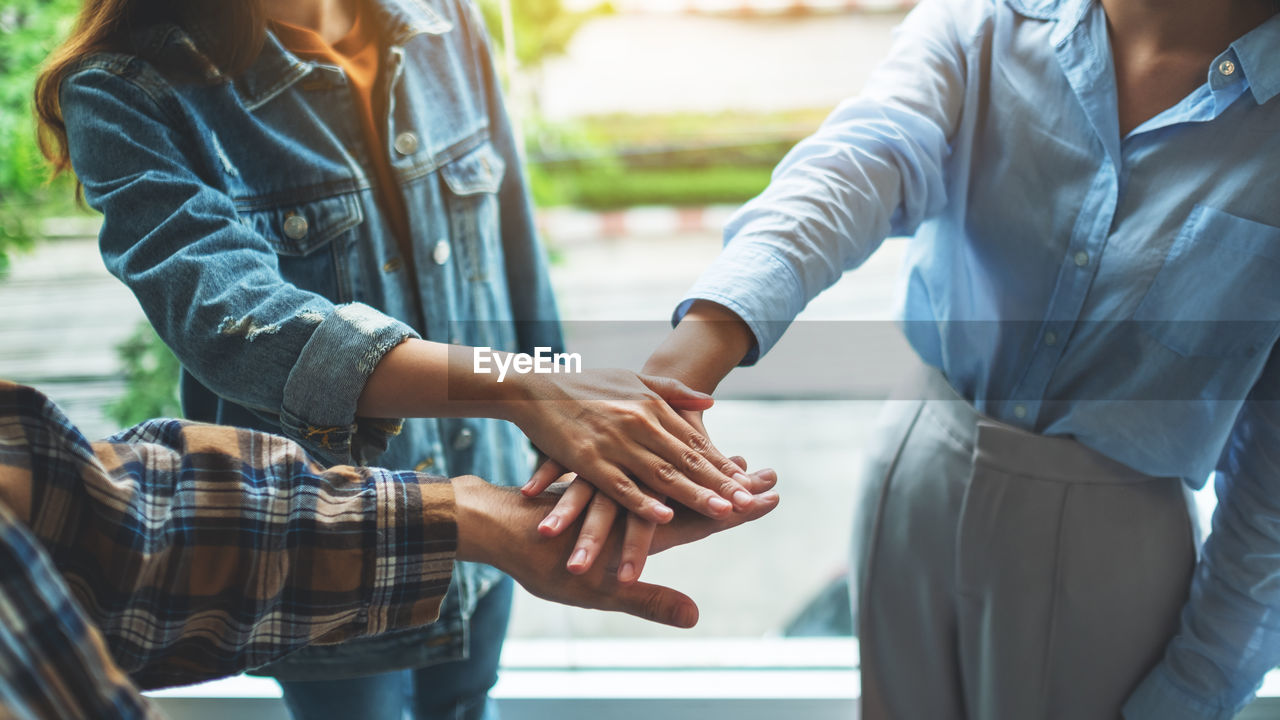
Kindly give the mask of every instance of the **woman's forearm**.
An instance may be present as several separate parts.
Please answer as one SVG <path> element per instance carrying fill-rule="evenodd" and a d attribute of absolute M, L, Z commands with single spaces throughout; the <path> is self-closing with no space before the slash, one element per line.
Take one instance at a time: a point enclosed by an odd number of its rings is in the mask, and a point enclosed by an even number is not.
<path fill-rule="evenodd" d="M 695 390 L 711 393 L 731 370 L 738 365 L 750 350 L 755 341 L 752 332 L 743 320 L 727 308 L 709 301 L 699 300 L 694 303 L 684 317 L 645 363 L 643 373 L 675 378 Z"/>
<path fill-rule="evenodd" d="M 520 400 L 527 399 L 521 374 L 510 373 L 500 380 L 497 372 L 476 372 L 473 348 L 409 338 L 385 354 L 369 378 L 357 404 L 357 414 L 366 417 L 486 417 L 511 420 Z"/>

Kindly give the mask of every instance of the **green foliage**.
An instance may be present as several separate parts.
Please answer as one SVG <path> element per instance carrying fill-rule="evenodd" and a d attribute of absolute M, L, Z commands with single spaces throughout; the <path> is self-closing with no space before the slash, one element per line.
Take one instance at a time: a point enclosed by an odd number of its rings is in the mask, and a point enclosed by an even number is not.
<path fill-rule="evenodd" d="M 79 0 L 4 0 L 0 5 L 0 270 L 6 268 L 12 251 L 30 248 L 35 231 L 35 220 L 44 204 L 57 195 L 70 192 L 66 182 L 51 187 L 45 183 L 47 172 L 35 141 L 32 101 L 35 80 L 41 64 L 60 39 L 65 36 L 79 4 Z"/>
<path fill-rule="evenodd" d="M 587 117 L 577 121 L 577 126 L 589 136 L 610 145 L 629 148 L 647 148 L 677 144 L 685 145 L 742 143 L 781 139 L 797 140 L 811 134 L 821 123 L 830 111 L 825 108 L 814 108 L 752 113 L 733 111 L 706 113 L 689 112 L 658 115 L 634 114 L 612 114 Z"/>
<path fill-rule="evenodd" d="M 178 394 L 180 363 L 147 322 L 141 322 L 131 336 L 117 346 L 117 352 L 124 366 L 126 389 L 123 395 L 105 408 L 107 416 L 122 427 L 129 426 L 150 418 L 180 416 L 181 410 Z"/>
<path fill-rule="evenodd" d="M 719 166 L 703 168 L 654 168 L 638 169 L 595 167 L 564 169 L 545 173 L 540 191 L 549 204 L 564 204 L 599 210 L 617 209 L 638 205 L 667 205 L 686 206 L 742 203 L 761 192 L 770 180 L 771 166 Z"/>
<path fill-rule="evenodd" d="M 511 0 L 517 62 L 526 69 L 536 68 L 547 58 L 564 53 L 573 36 L 586 21 L 593 17 L 614 12 L 608 3 L 602 3 L 591 10 L 584 12 L 566 10 L 561 0 Z M 501 50 L 504 41 L 501 18 L 500 0 L 478 0 L 496 49 Z"/>
<path fill-rule="evenodd" d="M 819 109 L 760 114 L 733 113 L 664 115 L 660 116 L 622 115 L 586 118 L 569 123 L 533 125 L 527 129 L 530 183 L 535 202 L 541 206 L 571 205 L 592 209 L 613 209 L 636 205 L 696 205 L 745 202 L 765 188 L 773 169 L 790 148 L 819 125 L 825 113 Z"/>

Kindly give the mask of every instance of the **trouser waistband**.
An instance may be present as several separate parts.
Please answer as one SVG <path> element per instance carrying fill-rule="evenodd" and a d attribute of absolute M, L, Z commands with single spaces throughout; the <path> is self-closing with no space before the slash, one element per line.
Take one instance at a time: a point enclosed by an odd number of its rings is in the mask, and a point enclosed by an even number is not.
<path fill-rule="evenodd" d="M 1050 437 L 1019 428 L 983 415 L 954 389 L 939 369 L 921 364 L 915 383 L 915 396 L 923 398 L 924 408 L 958 442 L 973 453 L 975 462 L 1016 474 L 1064 482 L 1120 484 L 1150 481 L 1155 478 L 1112 459 L 1069 437 Z"/>

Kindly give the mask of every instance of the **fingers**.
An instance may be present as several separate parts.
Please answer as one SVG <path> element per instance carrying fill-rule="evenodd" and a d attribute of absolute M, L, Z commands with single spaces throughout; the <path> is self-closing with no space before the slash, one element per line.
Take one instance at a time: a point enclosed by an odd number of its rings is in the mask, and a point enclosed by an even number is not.
<path fill-rule="evenodd" d="M 599 556 L 609 538 L 613 525 L 618 513 L 618 505 L 602 493 L 596 493 L 589 504 L 584 521 L 574 548 L 567 563 L 568 572 L 578 575 L 587 572 Z"/>
<path fill-rule="evenodd" d="M 566 467 L 554 460 L 548 459 L 539 466 L 526 484 L 521 488 L 521 492 L 527 497 L 533 497 L 540 494 L 567 472 Z"/>
<path fill-rule="evenodd" d="M 618 571 L 618 581 L 624 583 L 631 583 L 639 578 L 646 562 L 657 526 L 633 514 L 627 514 Z"/>
<path fill-rule="evenodd" d="M 647 375 L 638 375 L 639 379 L 647 386 L 656 393 L 669 405 L 677 410 L 703 411 L 709 408 L 715 403 L 711 395 L 693 390 L 680 381 L 667 377 Z"/>
<path fill-rule="evenodd" d="M 585 480 L 627 510 L 655 523 L 662 524 L 670 521 L 674 514 L 671 508 L 647 494 L 629 477 L 613 465 L 603 462 L 597 462 L 585 473 L 579 475 L 579 479 Z M 636 466 L 643 466 L 644 462 L 637 462 Z M 642 448 L 635 452 L 644 452 Z"/>
<path fill-rule="evenodd" d="M 643 583 L 620 586 L 614 594 L 610 609 L 621 611 L 649 621 L 682 628 L 690 628 L 697 624 L 699 613 L 696 604 L 686 595 L 668 587 Z"/>
<path fill-rule="evenodd" d="M 684 472 L 656 453 L 641 448 L 637 452 L 638 461 L 647 469 L 639 476 L 647 478 L 646 485 L 653 491 L 709 517 L 724 517 L 732 512 L 734 506 L 714 490 L 704 487 L 692 479 L 693 470 L 707 470 L 710 466 L 698 454 L 686 450 L 683 465 L 692 470 Z M 669 454 L 680 446 L 672 440 L 664 446 Z"/>
<path fill-rule="evenodd" d="M 588 483 L 580 478 L 576 478 L 569 485 L 553 508 L 538 525 L 538 533 L 544 537 L 555 537 L 575 522 L 590 502 L 596 490 Z"/>
<path fill-rule="evenodd" d="M 751 493 L 758 495 L 774 487 L 777 482 L 777 473 L 771 469 L 764 469 L 759 471 L 747 474 L 748 480 L 745 485 Z"/>
<path fill-rule="evenodd" d="M 751 507 L 746 511 L 734 513 L 724 518 L 716 519 L 693 514 L 686 514 L 679 517 L 673 522 L 656 528 L 650 553 L 660 552 L 674 546 L 699 540 L 717 532 L 723 531 L 760 518 L 772 511 L 779 504 L 780 498 L 775 490 L 767 490 L 755 496 Z M 758 482 L 767 482 L 776 477 L 769 469 L 752 474 L 762 476 Z"/>
<path fill-rule="evenodd" d="M 722 517 L 734 508 L 743 510 L 750 506 L 751 496 L 742 483 L 748 479 L 738 466 L 712 447 L 704 434 L 698 432 L 675 413 L 667 412 L 661 418 L 667 434 L 658 434 L 645 439 L 644 444 L 659 460 L 649 460 L 650 472 L 645 479 L 647 484 L 656 491 L 666 494 L 687 506 L 711 517 Z M 724 502 L 713 502 L 707 492 L 709 492 Z"/>

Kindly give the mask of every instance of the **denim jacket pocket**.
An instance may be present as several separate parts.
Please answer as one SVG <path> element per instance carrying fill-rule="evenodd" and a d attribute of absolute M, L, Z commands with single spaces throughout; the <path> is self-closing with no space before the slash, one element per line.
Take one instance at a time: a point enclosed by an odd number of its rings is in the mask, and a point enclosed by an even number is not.
<path fill-rule="evenodd" d="M 1171 247 L 1164 263 L 1132 316 L 1141 329 L 1167 347 L 1183 357 L 1217 357 L 1252 356 L 1270 349 L 1280 334 L 1280 229 L 1203 205 L 1196 205 Z"/>
<path fill-rule="evenodd" d="M 505 173 L 505 162 L 490 142 L 486 141 L 441 168 L 440 174 L 447 189 L 446 196 L 451 236 L 461 251 L 461 264 L 465 279 L 477 282 L 487 281 L 501 261 L 499 207 L 497 195 Z"/>
<path fill-rule="evenodd" d="M 365 218 L 357 194 L 349 193 L 305 202 L 239 211 L 241 220 L 267 241 L 278 257 L 279 269 L 283 278 L 302 289 L 318 293 L 337 302 L 345 302 L 351 300 L 351 284 L 344 258 L 346 249 L 357 234 L 353 231 Z"/>
<path fill-rule="evenodd" d="M 284 205 L 268 209 L 240 210 L 242 219 L 268 240 L 277 254 L 288 256 L 306 256 L 329 243 L 336 237 L 358 225 L 363 219 L 363 212 L 356 194 L 349 193 L 303 203 Z"/>

